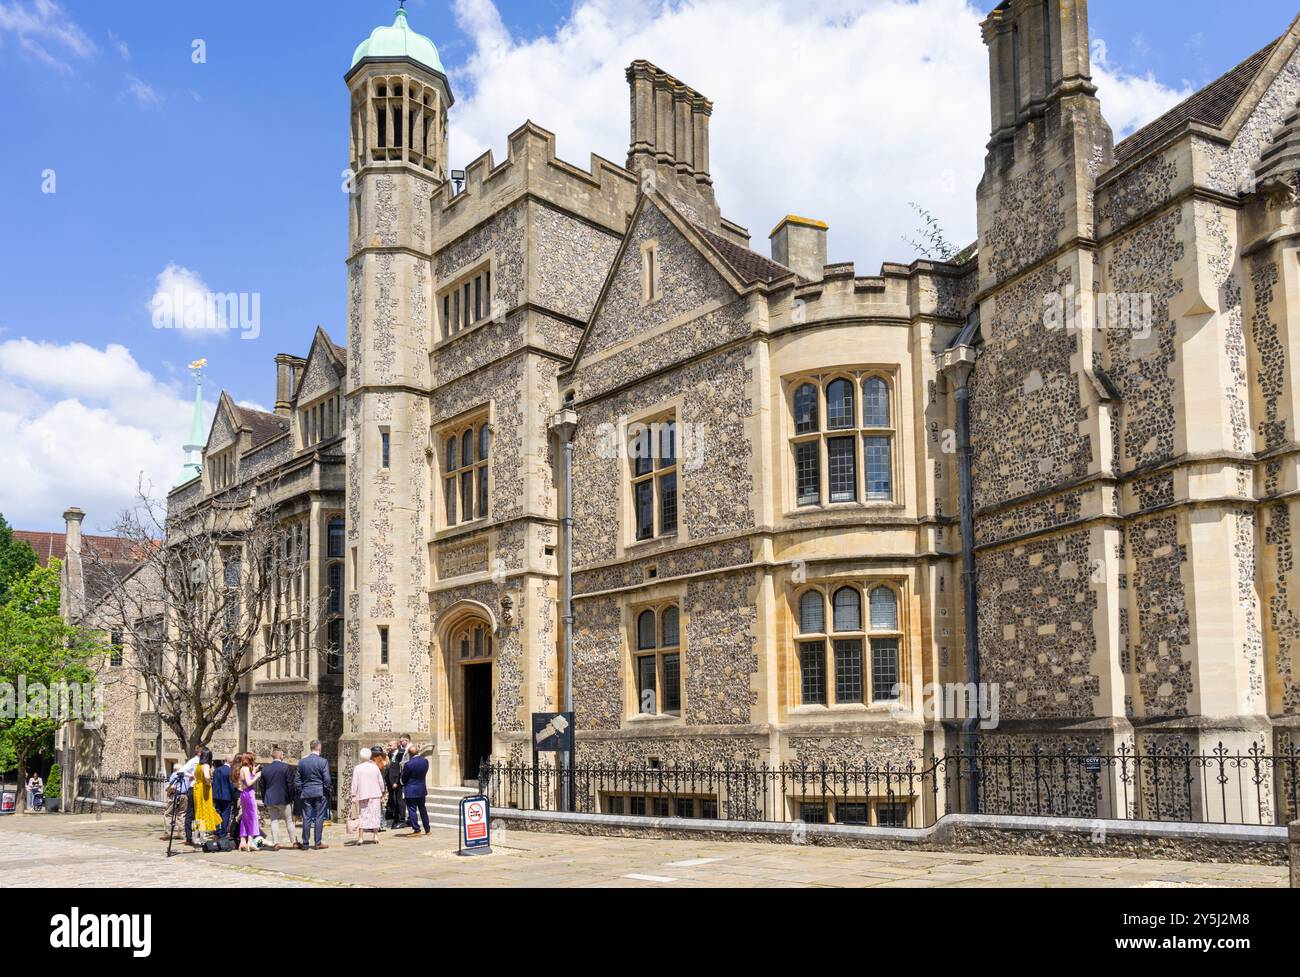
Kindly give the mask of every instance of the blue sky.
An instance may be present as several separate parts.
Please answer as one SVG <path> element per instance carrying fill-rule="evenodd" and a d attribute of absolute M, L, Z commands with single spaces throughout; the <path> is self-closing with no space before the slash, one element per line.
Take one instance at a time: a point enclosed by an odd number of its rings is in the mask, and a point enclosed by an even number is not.
<path fill-rule="evenodd" d="M 271 404 L 275 352 L 304 352 L 316 322 L 344 340 L 344 280 L 346 92 L 342 79 L 354 47 L 375 25 L 391 22 L 396 0 L 315 0 L 309 3 L 0 0 L 0 109 L 5 133 L 0 196 L 0 457 L 21 458 L 22 477 L 0 487 L 0 510 L 26 528 L 56 528 L 63 507 L 91 498 L 104 525 L 123 491 L 103 489 L 114 464 L 148 470 L 182 460 L 173 431 L 187 427 L 184 364 L 199 355 L 209 358 L 211 380 L 247 403 Z M 590 150 L 621 162 L 625 146 L 624 42 L 715 98 L 715 175 L 724 210 L 752 228 L 757 249 L 781 212 L 832 208 L 832 260 L 857 259 L 860 269 L 911 256 L 899 238 L 912 230 L 887 166 L 907 153 L 850 128 L 827 151 L 771 159 L 717 148 L 738 143 L 757 122 L 725 81 L 770 56 L 753 45 L 782 43 L 803 63 L 797 36 L 737 34 L 726 46 L 692 24 L 728 23 L 727 0 L 655 5 L 596 0 L 573 3 L 414 0 L 408 4 L 411 25 L 436 41 L 455 88 L 451 164 L 458 168 L 488 145 L 501 154 L 505 135 L 528 116 L 559 132 L 561 155 L 585 167 Z M 1103 40 L 1116 110 L 1131 122 L 1147 119 L 1279 35 L 1296 13 L 1294 2 L 1252 0 L 1246 5 L 1200 0 L 1092 0 L 1092 37 Z M 193 338 L 152 327 L 147 305 L 168 265 L 188 270 L 213 290 L 261 294 L 261 336 Z M 910 187 L 964 243 L 973 230 L 973 190 L 983 143 L 964 136 L 948 163 L 944 146 L 927 148 L 942 192 Z M 829 45 L 856 8 L 881 8 L 879 25 L 920 22 L 921 7 L 958 8 L 961 0 L 921 0 L 920 4 L 836 0 L 827 11 Z M 979 5 L 961 12 L 952 41 L 935 36 L 935 59 L 947 65 L 977 61 Z M 97 412 L 99 437 L 114 442 L 101 464 L 68 464 L 94 446 L 58 427 Z M 897 69 L 869 92 L 867 109 L 929 84 L 919 55 L 916 79 Z M 805 95 L 779 90 L 773 103 L 790 116 L 803 113 Z M 773 72 L 734 90 L 748 92 L 774 85 Z M 131 404 L 116 403 L 114 388 L 138 385 Z M 192 62 L 194 39 L 205 42 L 206 63 Z M 56 193 L 41 192 L 47 170 L 55 173 Z"/>

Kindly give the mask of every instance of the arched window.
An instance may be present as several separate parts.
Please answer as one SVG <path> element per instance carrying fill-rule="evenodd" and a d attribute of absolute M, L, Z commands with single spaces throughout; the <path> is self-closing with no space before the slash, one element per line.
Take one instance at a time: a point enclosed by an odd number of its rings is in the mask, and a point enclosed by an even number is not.
<path fill-rule="evenodd" d="M 657 616 L 654 609 L 642 610 L 637 617 L 636 653 L 633 658 L 638 703 L 637 711 L 642 714 L 663 714 L 680 715 L 682 708 L 681 698 L 680 635 L 679 609 L 675 603 L 660 607 Z"/>
<path fill-rule="evenodd" d="M 863 588 L 844 584 L 830 592 L 831 628 L 825 628 L 824 612 L 827 590 L 817 587 L 806 590 L 798 597 L 798 635 L 796 653 L 802 705 L 839 705 L 894 701 L 900 697 L 901 666 L 900 651 L 902 633 L 899 624 L 897 590 L 885 585 Z M 867 595 L 868 619 L 864 628 L 862 603 L 864 591 Z M 865 653 L 870 650 L 869 675 Z"/>
<path fill-rule="evenodd" d="M 793 424 L 792 444 L 795 504 L 800 507 L 893 500 L 891 403 L 889 382 L 878 375 L 855 373 L 854 378 L 833 377 L 820 388 L 811 381 L 799 381 L 791 396 Z M 857 421 L 855 394 L 860 383 L 863 397 L 862 424 Z M 825 421 L 819 425 L 819 389 L 825 389 Z"/>
<path fill-rule="evenodd" d="M 444 499 L 444 519 L 446 526 L 451 527 L 487 517 L 489 505 L 489 476 L 488 467 L 490 428 L 485 416 L 463 423 L 450 432 L 444 432 L 444 470 L 442 482 Z"/>
<path fill-rule="evenodd" d="M 860 596 L 857 590 L 851 587 L 842 587 L 835 592 L 833 599 L 833 626 L 835 632 L 856 632 L 861 630 L 861 607 Z"/>
<path fill-rule="evenodd" d="M 890 426 L 890 411 L 888 386 L 884 380 L 879 377 L 869 377 L 863 381 L 863 407 L 864 413 L 863 426 L 870 428 L 886 428 Z"/>
<path fill-rule="evenodd" d="M 855 427 L 854 388 L 850 381 L 841 378 L 833 381 L 827 386 L 827 428 L 837 430 Z"/>
<path fill-rule="evenodd" d="M 884 630 L 893 631 L 897 630 L 897 607 L 895 594 L 889 587 L 879 586 L 871 591 L 869 601 L 871 630 Z"/>
<path fill-rule="evenodd" d="M 656 626 L 654 610 L 646 610 L 639 615 L 637 626 L 637 646 L 639 650 L 654 649 L 656 645 Z"/>
<path fill-rule="evenodd" d="M 812 383 L 804 383 L 795 391 L 794 400 L 795 430 L 797 434 L 805 434 L 815 432 L 819 430 L 818 407 L 818 390 Z"/>
<path fill-rule="evenodd" d="M 820 590 L 808 590 L 801 595 L 799 606 L 800 633 L 811 634 L 824 633 L 825 629 L 824 598 Z"/>
<path fill-rule="evenodd" d="M 453 635 L 451 643 L 462 663 L 491 659 L 493 652 L 491 629 L 482 620 L 473 620 L 457 628 Z"/>
<path fill-rule="evenodd" d="M 676 647 L 679 642 L 679 612 L 675 606 L 668 606 L 661 614 L 661 644 L 666 647 Z"/>

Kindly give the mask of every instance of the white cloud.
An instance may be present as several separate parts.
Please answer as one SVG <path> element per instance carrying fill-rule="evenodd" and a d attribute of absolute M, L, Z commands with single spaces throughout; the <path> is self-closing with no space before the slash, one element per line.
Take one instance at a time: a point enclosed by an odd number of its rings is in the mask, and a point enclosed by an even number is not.
<path fill-rule="evenodd" d="M 134 75 L 127 75 L 127 86 L 122 94 L 123 99 L 130 98 L 141 107 L 154 108 L 161 106 L 164 99 L 162 94 L 155 88 Z"/>
<path fill-rule="evenodd" d="M 131 61 L 131 55 L 128 44 L 120 38 L 113 32 L 109 30 L 108 36 L 112 45 L 118 52 L 124 61 Z"/>
<path fill-rule="evenodd" d="M 1099 38 L 1092 42 L 1092 74 L 1105 117 L 1112 128 L 1117 142 L 1138 128 L 1157 117 L 1192 94 L 1194 90 L 1186 84 L 1177 89 L 1163 85 L 1149 71 L 1143 75 L 1130 74 L 1110 62 L 1106 41 Z"/>
<path fill-rule="evenodd" d="M 0 343 L 0 455 L 5 461 L 5 478 L 0 480 L 0 511 L 16 528 L 61 529 L 60 513 L 71 504 L 87 510 L 87 531 L 108 528 L 122 509 L 131 506 L 141 474 L 159 496 L 167 491 L 180 474 L 192 415 L 192 391 L 158 379 L 141 367 L 125 347 L 112 343 L 101 349 L 82 343 L 57 344 L 22 338 Z M 214 408 L 206 405 L 209 420 Z"/>
<path fill-rule="evenodd" d="M 216 298 L 199 273 L 171 262 L 158 274 L 155 291 L 148 303 L 151 320 L 157 328 L 175 328 L 187 337 L 204 338 L 211 336 L 225 337 L 230 329 L 239 327 L 237 321 L 232 321 L 230 308 Z"/>
<path fill-rule="evenodd" d="M 7 35 L 12 36 L 23 50 L 36 59 L 56 69 L 70 73 L 73 69 L 63 58 L 69 55 L 82 59 L 90 57 L 96 50 L 95 44 L 55 0 L 13 0 L 13 2 L 0 2 L 0 42 Z"/>
<path fill-rule="evenodd" d="M 715 186 L 725 215 L 750 228 L 754 249 L 767 251 L 766 234 L 781 216 L 791 212 L 828 221 L 830 260 L 856 260 L 860 273 L 871 273 L 881 260 L 908 260 L 913 252 L 903 241 L 920 223 L 907 204 L 913 200 L 936 215 L 952 243 L 962 246 L 975 238 L 975 188 L 982 173 L 989 124 L 987 55 L 978 25 L 985 11 L 961 0 L 835 0 L 814 4 L 761 0 L 669 0 L 656 6 L 622 0 L 577 0 L 567 19 L 549 34 L 526 39 L 512 37 L 491 0 L 456 0 L 456 17 L 474 46 L 466 66 L 451 77 L 458 100 L 451 113 L 452 166 L 460 168 L 488 148 L 503 159 L 507 135 L 527 118 L 555 132 L 560 156 L 585 167 L 589 151 L 623 163 L 628 141 L 628 98 L 623 70 L 634 58 L 648 59 L 714 100 L 710 154 Z M 1118 132 L 1153 117 L 1182 96 L 1154 82 L 1107 69 L 1098 75 L 1109 101 L 1102 104 Z"/>

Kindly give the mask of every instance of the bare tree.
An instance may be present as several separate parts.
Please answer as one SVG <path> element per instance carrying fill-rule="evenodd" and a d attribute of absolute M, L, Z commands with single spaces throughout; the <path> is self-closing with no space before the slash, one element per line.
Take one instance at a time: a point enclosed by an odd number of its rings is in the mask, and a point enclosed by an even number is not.
<path fill-rule="evenodd" d="M 275 662 L 297 659 L 301 668 L 321 654 L 318 637 L 324 626 L 324 608 L 311 603 L 309 529 L 280 501 L 277 482 L 267 479 L 172 512 L 141 483 L 135 507 L 123 512 L 111 530 L 141 559 L 128 575 L 93 552 L 87 554 L 87 575 L 97 574 L 102 595 L 90 613 L 96 627 L 119 630 L 124 647 L 119 674 L 148 697 L 162 724 L 174 734 L 188 753 L 213 739 L 230 718 L 241 691 L 246 691 L 255 673 Z"/>

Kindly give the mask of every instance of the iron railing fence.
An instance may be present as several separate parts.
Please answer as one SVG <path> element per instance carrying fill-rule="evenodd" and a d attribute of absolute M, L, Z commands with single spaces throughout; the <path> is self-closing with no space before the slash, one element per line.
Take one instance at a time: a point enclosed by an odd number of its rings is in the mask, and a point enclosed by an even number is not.
<path fill-rule="evenodd" d="M 166 802 L 166 777 L 153 774 L 143 774 L 131 772 L 121 772 L 114 775 L 101 776 L 98 783 L 99 796 L 102 801 L 115 801 L 120 798 L 158 802 Z M 80 774 L 77 779 L 77 798 L 75 810 L 91 807 L 96 796 L 96 780 L 92 774 Z"/>
<path fill-rule="evenodd" d="M 929 827 L 948 814 L 973 812 L 1006 815 L 1233 824 L 1286 824 L 1300 816 L 1300 750 L 1290 744 L 1274 755 L 1257 746 L 1236 752 L 1221 744 L 1208 754 L 1184 748 L 1138 751 L 1123 745 L 1113 754 L 979 746 L 973 753 L 954 752 L 897 763 L 826 764 L 786 763 L 775 766 L 747 762 L 630 764 L 577 762 L 570 772 L 550 763 L 487 762 L 481 768 L 480 781 L 494 806 L 527 810 L 558 811 L 567 792 L 575 812 L 776 822 L 864 824 L 897 827 Z"/>

